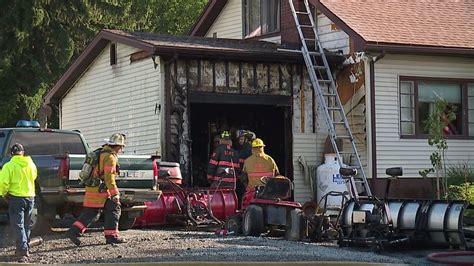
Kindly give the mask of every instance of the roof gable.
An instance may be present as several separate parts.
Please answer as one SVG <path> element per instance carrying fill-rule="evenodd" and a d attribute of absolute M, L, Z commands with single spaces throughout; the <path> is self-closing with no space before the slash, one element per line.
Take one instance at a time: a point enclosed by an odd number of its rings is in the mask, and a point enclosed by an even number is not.
<path fill-rule="evenodd" d="M 382 1 L 369 0 L 365 1 L 319 0 L 310 0 L 320 10 L 351 36 L 362 41 L 361 48 L 369 49 L 395 47 L 407 47 L 415 49 L 423 48 L 428 49 L 436 48 L 440 51 L 452 51 L 457 50 L 461 53 L 474 53 L 474 1 L 424 1 L 420 0 L 406 1 L 396 1 L 392 0 Z"/>
<path fill-rule="evenodd" d="M 208 31 L 218 16 L 225 6 L 229 0 L 209 0 L 207 5 L 201 14 L 192 27 L 190 31 L 190 36 L 205 36 Z"/>

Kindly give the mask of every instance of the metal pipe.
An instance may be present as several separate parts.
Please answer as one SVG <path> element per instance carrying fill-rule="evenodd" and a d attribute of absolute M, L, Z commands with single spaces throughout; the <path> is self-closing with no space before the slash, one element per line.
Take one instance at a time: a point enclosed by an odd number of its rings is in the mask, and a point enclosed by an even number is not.
<path fill-rule="evenodd" d="M 37 237 L 31 238 L 28 244 L 29 247 L 37 246 L 42 244 L 44 242 L 42 238 L 42 237 L 37 236 L 39 237 Z"/>

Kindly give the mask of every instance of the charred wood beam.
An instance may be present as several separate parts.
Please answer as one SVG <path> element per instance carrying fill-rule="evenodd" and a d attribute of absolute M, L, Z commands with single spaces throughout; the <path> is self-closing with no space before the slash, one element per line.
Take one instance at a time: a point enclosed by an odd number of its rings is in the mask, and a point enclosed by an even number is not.
<path fill-rule="evenodd" d="M 292 98 L 289 96 L 263 95 L 243 95 L 211 93 L 207 92 L 193 91 L 189 91 L 189 98 L 192 103 L 214 103 L 218 102 L 222 104 L 249 104 L 268 105 L 291 106 Z"/>

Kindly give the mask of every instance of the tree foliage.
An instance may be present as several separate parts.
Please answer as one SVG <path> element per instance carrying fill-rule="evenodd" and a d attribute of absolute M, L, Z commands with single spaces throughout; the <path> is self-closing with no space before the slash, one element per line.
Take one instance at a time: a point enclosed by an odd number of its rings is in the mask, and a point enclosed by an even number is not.
<path fill-rule="evenodd" d="M 0 0 L 0 68 L 0 127 L 11 126 L 18 118 L 36 118 L 43 96 L 54 84 L 65 71 L 74 58 L 78 56 L 99 30 L 105 28 L 162 33 L 183 34 L 187 31 L 201 11 L 207 1 L 203 0 L 87 0 L 68 1 L 48 0 Z"/>

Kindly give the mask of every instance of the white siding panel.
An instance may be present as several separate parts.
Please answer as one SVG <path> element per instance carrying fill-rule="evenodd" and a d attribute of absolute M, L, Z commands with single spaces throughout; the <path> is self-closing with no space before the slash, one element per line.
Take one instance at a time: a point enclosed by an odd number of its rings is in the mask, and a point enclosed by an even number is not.
<path fill-rule="evenodd" d="M 420 177 L 418 171 L 430 167 L 429 157 L 433 150 L 427 143 L 427 139 L 401 139 L 399 132 L 399 109 L 398 80 L 400 76 L 438 77 L 445 78 L 474 79 L 474 60 L 470 59 L 450 57 L 398 55 L 388 55 L 376 63 L 375 68 L 376 135 L 377 177 L 385 177 L 385 168 L 396 166 L 404 166 L 404 177 Z M 448 163 L 456 163 L 474 160 L 474 140 L 458 140 L 450 139 L 448 143 L 448 150 L 446 156 Z"/>
<path fill-rule="evenodd" d="M 62 100 L 61 129 L 80 129 L 92 147 L 103 145 L 103 140 L 115 132 L 127 133 L 127 145 L 125 149 L 126 154 L 161 154 L 160 134 L 161 114 L 159 113 L 161 86 L 159 67 L 155 69 L 151 59 L 146 59 L 130 63 L 130 55 L 140 50 L 121 44 L 117 44 L 117 64 L 111 67 L 109 59 L 109 46 L 106 47 Z"/>
<path fill-rule="evenodd" d="M 294 178 L 294 195 L 295 201 L 302 203 L 312 200 L 313 194 L 310 183 L 305 179 L 303 171 L 298 161 L 301 155 L 305 160 L 307 165 L 315 167 L 320 165 L 321 163 L 325 140 L 327 135 L 310 133 L 299 133 L 293 132 L 293 156 Z"/>
<path fill-rule="evenodd" d="M 281 44 L 281 35 L 276 36 L 267 38 L 263 38 L 259 40 L 264 41 L 271 42 Z"/>
<path fill-rule="evenodd" d="M 329 18 L 322 14 L 318 14 L 316 23 L 319 37 L 323 47 L 331 51 L 342 51 L 343 55 L 348 55 L 350 51 L 349 50 L 349 36 L 345 32 L 340 29 L 336 29 L 332 28 L 333 24 Z"/>
<path fill-rule="evenodd" d="M 216 33 L 218 38 L 242 39 L 243 35 L 242 22 L 242 1 L 238 0 L 229 0 L 223 9 L 207 32 L 206 37 L 213 37 L 213 34 Z"/>

